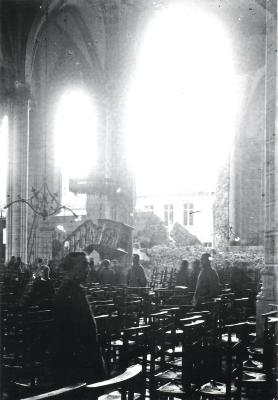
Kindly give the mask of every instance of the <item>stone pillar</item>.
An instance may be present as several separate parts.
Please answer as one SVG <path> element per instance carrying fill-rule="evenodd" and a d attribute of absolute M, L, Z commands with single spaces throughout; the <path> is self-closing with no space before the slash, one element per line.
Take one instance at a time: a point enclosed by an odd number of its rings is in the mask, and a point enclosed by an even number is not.
<path fill-rule="evenodd" d="M 133 6 L 124 4 L 114 0 L 113 2 L 106 2 L 106 19 L 107 53 L 108 55 L 106 64 L 107 86 L 107 148 L 106 152 L 107 158 L 107 162 L 106 167 L 109 175 L 116 185 L 116 189 L 110 200 L 110 218 L 117 220 L 126 224 L 132 224 L 133 201 L 134 199 L 134 182 L 127 164 L 126 148 L 125 144 L 126 140 L 126 134 L 124 125 L 126 105 L 128 100 L 129 89 L 136 64 L 137 46 L 139 42 L 138 38 L 143 33 L 141 24 L 144 17 L 144 13 Z"/>
<path fill-rule="evenodd" d="M 269 303 L 277 303 L 277 287 L 278 255 L 278 199 L 277 195 L 278 183 L 278 166 L 277 125 L 277 106 L 276 102 L 277 84 L 277 3 L 275 0 L 267 1 L 267 12 L 266 16 L 267 20 L 267 29 L 266 36 L 267 38 L 266 47 L 266 119 L 265 154 L 265 250 L 265 265 L 261 273 L 262 287 L 257 299 L 257 306 L 256 310 L 257 316 L 257 336 L 259 344 L 262 340 L 263 326 L 261 315 L 263 313 L 269 311 Z"/>
<path fill-rule="evenodd" d="M 28 171 L 29 149 L 29 90 L 27 86 L 19 82 L 16 82 L 12 99 L 11 98 L 9 113 L 8 112 L 9 124 L 8 140 L 9 146 L 8 182 L 7 195 L 7 203 L 17 200 L 19 195 L 23 199 L 28 199 Z M 21 203 L 16 203 L 7 209 L 7 244 L 6 259 L 8 260 L 12 255 L 21 256 L 23 262 L 27 262 L 27 237 L 28 205 Z"/>
<path fill-rule="evenodd" d="M 91 180 L 91 185 L 96 188 L 95 193 L 87 193 L 87 200 L 86 209 L 88 218 L 96 222 L 101 218 L 110 218 L 109 209 L 109 199 L 104 189 L 106 179 L 110 177 L 107 168 L 107 119 L 106 96 L 105 90 L 103 89 L 99 91 L 97 98 L 98 102 L 98 114 L 97 157 L 95 164 L 95 169 L 88 178 L 89 183 Z"/>
<path fill-rule="evenodd" d="M 131 216 L 133 209 L 133 201 L 134 195 L 133 180 L 126 164 L 123 123 L 125 114 L 125 103 L 127 99 L 128 89 L 134 66 L 139 22 L 142 16 L 138 9 L 131 4 L 125 4 L 118 0 L 102 0 L 102 7 L 103 21 L 105 25 L 106 44 L 105 65 L 105 86 L 100 100 L 101 116 L 100 127 L 101 137 L 99 141 L 99 151 L 102 155 L 103 159 L 98 160 L 98 174 L 108 182 L 108 195 L 88 195 L 87 206 L 88 215 L 93 219 L 100 218 L 109 218 L 127 224 L 132 224 Z"/>

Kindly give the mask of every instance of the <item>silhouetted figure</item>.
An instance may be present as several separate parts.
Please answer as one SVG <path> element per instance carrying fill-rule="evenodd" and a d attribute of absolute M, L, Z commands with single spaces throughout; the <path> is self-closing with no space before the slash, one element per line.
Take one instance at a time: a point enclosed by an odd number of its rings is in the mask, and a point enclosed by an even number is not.
<path fill-rule="evenodd" d="M 189 287 L 190 285 L 190 275 L 188 267 L 188 262 L 187 260 L 183 260 L 181 263 L 180 267 L 176 275 L 176 286 L 185 286 Z"/>
<path fill-rule="evenodd" d="M 11 257 L 8 263 L 8 267 L 14 266 L 14 265 L 16 261 L 16 257 L 15 256 L 11 256 Z"/>
<path fill-rule="evenodd" d="M 191 291 L 195 291 L 199 274 L 201 270 L 200 261 L 201 260 L 197 259 L 192 263 L 191 281 Z"/>
<path fill-rule="evenodd" d="M 22 270 L 23 264 L 21 258 L 22 257 L 18 257 L 17 256 L 16 261 L 14 265 L 15 271 L 18 275 L 22 273 L 23 272 Z"/>
<path fill-rule="evenodd" d="M 112 269 L 110 261 L 108 259 L 104 259 L 101 264 L 98 275 L 99 275 L 99 280 L 101 284 L 106 285 L 112 285 L 114 282 L 114 272 Z"/>
<path fill-rule="evenodd" d="M 89 259 L 85 253 L 81 252 L 74 252 L 68 254 L 61 265 L 65 272 L 64 279 L 61 286 L 54 299 L 54 328 L 53 337 L 54 341 L 53 346 L 53 368 L 58 384 L 66 384 L 80 382 L 86 382 L 91 383 L 105 379 L 105 369 L 99 346 L 97 339 L 97 331 L 95 321 L 85 295 L 80 284 L 86 281 L 87 275 L 89 271 Z"/>
<path fill-rule="evenodd" d="M 94 259 L 90 259 L 89 267 L 89 271 L 87 279 L 88 282 L 95 283 L 99 282 L 99 279 L 98 274 L 95 268 L 94 261 Z"/>
<path fill-rule="evenodd" d="M 42 264 L 43 266 L 43 262 L 42 258 L 39 258 L 34 262 L 33 267 L 33 275 L 35 279 L 36 277 L 40 276 L 41 268 Z"/>
<path fill-rule="evenodd" d="M 236 262 L 232 268 L 230 283 L 231 288 L 233 292 L 234 292 L 236 296 L 241 296 L 245 293 L 244 292 L 248 285 L 249 279 L 242 266 L 241 263 Z"/>
<path fill-rule="evenodd" d="M 128 286 L 135 287 L 145 287 L 147 284 L 147 280 L 145 275 L 145 271 L 140 263 L 140 258 L 138 254 L 134 254 L 133 257 L 133 264 L 131 268 L 129 270 L 127 276 L 127 282 Z"/>
<path fill-rule="evenodd" d="M 127 282 L 126 281 L 123 271 L 123 268 L 119 261 L 115 259 L 111 261 L 112 267 L 114 271 L 114 285 L 123 285 Z"/>
<path fill-rule="evenodd" d="M 10 261 L 8 263 L 7 267 L 8 271 L 7 271 L 9 275 L 11 275 L 15 274 L 16 270 L 15 269 L 16 262 L 16 258 L 15 256 L 11 256 Z"/>
<path fill-rule="evenodd" d="M 52 280 L 50 280 L 49 274 L 51 269 L 47 266 L 44 266 L 44 268 L 41 272 L 41 275 L 35 278 L 33 282 L 29 288 L 29 292 L 23 296 L 25 296 L 23 303 L 27 305 L 43 305 L 52 304 L 54 295 L 55 293 Z"/>
<path fill-rule="evenodd" d="M 193 305 L 196 305 L 202 301 L 205 301 L 217 296 L 220 291 L 220 284 L 218 275 L 216 271 L 211 266 L 211 257 L 209 253 L 204 253 L 201 257 L 201 265 L 202 269 L 198 277 L 196 288 L 192 301 Z"/>

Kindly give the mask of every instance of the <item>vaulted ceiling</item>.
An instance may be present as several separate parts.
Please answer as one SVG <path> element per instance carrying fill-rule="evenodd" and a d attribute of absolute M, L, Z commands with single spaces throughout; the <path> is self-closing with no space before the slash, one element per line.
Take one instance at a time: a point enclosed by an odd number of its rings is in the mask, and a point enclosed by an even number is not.
<path fill-rule="evenodd" d="M 1 19 L 0 84 L 0 98 L 2 106 L 11 93 L 16 82 L 31 84 L 40 90 L 42 74 L 45 74 L 45 66 L 47 61 L 47 83 L 53 80 L 84 79 L 96 86 L 108 85 L 111 79 L 126 79 L 128 70 L 131 66 L 145 25 L 155 13 L 173 3 L 168 0 L 153 1 L 139 0 L 45 0 L 2 0 L 0 6 Z M 192 7 L 199 7 L 215 14 L 223 21 L 233 40 L 234 51 L 237 56 L 237 67 L 243 72 L 259 68 L 265 63 L 264 54 L 266 22 L 265 17 L 264 0 L 200 0 L 199 2 L 191 0 Z M 186 1 L 187 7 L 191 2 Z"/>

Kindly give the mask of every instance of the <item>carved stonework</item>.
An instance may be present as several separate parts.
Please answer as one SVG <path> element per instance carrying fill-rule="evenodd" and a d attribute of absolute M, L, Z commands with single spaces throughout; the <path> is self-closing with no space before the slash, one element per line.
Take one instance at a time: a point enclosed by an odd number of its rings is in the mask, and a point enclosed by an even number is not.
<path fill-rule="evenodd" d="M 130 254 L 132 232 L 132 228 L 129 226 L 119 222 L 107 219 L 99 219 L 96 225 L 92 220 L 88 220 L 83 223 L 68 236 L 63 241 L 61 244 L 61 251 L 59 255 L 61 257 L 70 252 L 75 251 L 86 251 L 90 252 L 94 249 L 102 252 L 102 254 L 114 253 L 118 252 L 122 254 Z"/>

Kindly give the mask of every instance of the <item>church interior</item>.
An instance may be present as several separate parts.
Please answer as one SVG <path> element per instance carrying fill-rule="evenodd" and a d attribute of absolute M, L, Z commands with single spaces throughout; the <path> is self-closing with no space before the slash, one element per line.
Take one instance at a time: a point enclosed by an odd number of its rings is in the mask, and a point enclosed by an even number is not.
<path fill-rule="evenodd" d="M 277 64 L 277 0 L 0 0 L 0 306 L 1 322 L 0 397 L 4 400 L 74 399 L 141 399 L 228 400 L 277 399 L 278 366 L 278 165 L 276 156 Z M 193 235 L 202 230 L 211 236 L 201 239 Z"/>

